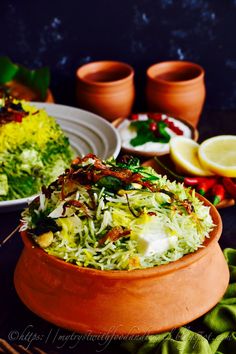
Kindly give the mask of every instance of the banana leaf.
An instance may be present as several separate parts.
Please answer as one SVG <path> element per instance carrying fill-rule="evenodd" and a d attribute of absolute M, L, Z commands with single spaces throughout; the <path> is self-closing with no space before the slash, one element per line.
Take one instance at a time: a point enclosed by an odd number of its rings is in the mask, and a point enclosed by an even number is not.
<path fill-rule="evenodd" d="M 10 81 L 15 80 L 27 86 L 38 93 L 40 95 L 40 99 L 43 100 L 47 97 L 46 96 L 50 81 L 50 72 L 48 67 L 43 67 L 38 69 L 32 70 L 28 69 L 21 65 L 12 62 L 9 58 L 5 56 L 0 56 L 0 85 L 4 85 L 6 83 Z"/>

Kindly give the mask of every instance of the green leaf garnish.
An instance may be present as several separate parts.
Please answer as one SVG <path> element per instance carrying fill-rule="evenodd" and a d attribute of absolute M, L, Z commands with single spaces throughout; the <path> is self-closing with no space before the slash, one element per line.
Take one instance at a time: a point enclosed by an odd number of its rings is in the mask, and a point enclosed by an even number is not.
<path fill-rule="evenodd" d="M 12 63 L 8 57 L 0 57 L 0 84 L 3 84 L 7 82 L 12 80 L 16 74 L 18 70 L 18 66 L 17 65 Z"/>
<path fill-rule="evenodd" d="M 100 178 L 98 182 L 97 181 L 97 185 L 101 188 L 103 187 L 109 191 L 114 192 L 118 191 L 122 186 L 122 182 L 117 178 L 112 176 L 105 176 L 101 178 Z"/>
<path fill-rule="evenodd" d="M 47 232 L 51 231 L 54 233 L 61 230 L 62 228 L 59 226 L 57 224 L 55 220 L 45 215 L 41 215 L 41 217 L 37 222 L 36 227 L 34 231 L 35 235 L 37 236 Z"/>
<path fill-rule="evenodd" d="M 166 129 L 167 125 L 164 121 L 160 121 L 156 122 L 151 119 L 147 119 L 149 120 L 141 121 L 135 121 L 131 122 L 130 127 L 134 127 L 136 130 L 137 134 L 134 138 L 130 140 L 131 145 L 135 147 L 136 146 L 142 145 L 148 142 L 168 143 L 170 139 L 170 135 L 167 133 Z M 155 132 L 150 129 L 150 123 L 152 123 L 155 122 L 157 126 L 157 128 Z"/>
<path fill-rule="evenodd" d="M 24 66 L 13 63 L 8 57 L 2 56 L 0 59 L 0 84 L 5 84 L 11 80 L 15 80 L 27 86 L 33 90 L 39 93 L 41 100 L 45 100 L 50 81 L 50 73 L 48 67 L 43 67 L 35 70 L 31 70 L 24 67 Z"/>

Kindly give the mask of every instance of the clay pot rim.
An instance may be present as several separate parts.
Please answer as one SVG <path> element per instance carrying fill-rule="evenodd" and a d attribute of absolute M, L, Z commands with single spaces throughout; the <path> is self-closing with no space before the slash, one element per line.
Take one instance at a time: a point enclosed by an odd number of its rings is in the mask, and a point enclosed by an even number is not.
<path fill-rule="evenodd" d="M 209 233 L 210 237 L 205 239 L 203 246 L 194 252 L 186 255 L 176 261 L 171 262 L 167 264 L 149 268 L 132 270 L 101 270 L 83 267 L 78 266 L 67 262 L 56 257 L 48 254 L 42 249 L 34 243 L 32 239 L 27 235 L 27 231 L 22 231 L 21 236 L 26 248 L 31 249 L 35 256 L 39 257 L 50 266 L 54 266 L 58 268 L 58 270 L 66 270 L 70 273 L 71 272 L 83 273 L 89 276 L 94 276 L 104 278 L 126 279 L 147 278 L 162 276 L 166 274 L 186 267 L 203 257 L 208 253 L 209 248 L 213 246 L 220 238 L 222 230 L 222 220 L 216 208 L 204 197 L 196 193 L 199 199 L 205 203 L 203 204 L 210 207 L 210 212 L 215 228 Z"/>
<path fill-rule="evenodd" d="M 171 86 L 180 87 L 188 85 L 197 83 L 203 79 L 205 75 L 205 71 L 202 66 L 199 65 L 199 64 L 187 61 L 164 61 L 152 65 L 147 68 L 146 74 L 148 79 L 155 83 L 159 83 L 167 86 Z M 156 77 L 157 74 L 156 69 L 168 68 L 170 69 L 176 66 L 183 67 L 190 67 L 199 70 L 199 75 L 191 79 L 179 81 L 169 81 L 162 79 Z M 164 70 L 163 72 L 161 71 L 160 73 L 164 73 Z"/>
<path fill-rule="evenodd" d="M 108 87 L 117 86 L 125 83 L 130 81 L 134 76 L 134 70 L 132 66 L 124 62 L 119 61 L 105 60 L 106 61 L 100 60 L 102 61 L 94 61 L 83 65 L 79 67 L 76 71 L 76 76 L 78 80 L 90 86 L 97 87 Z M 87 70 L 91 68 L 98 65 L 102 66 L 101 67 L 100 70 L 104 67 L 111 66 L 109 67 L 115 66 L 125 68 L 129 70 L 129 74 L 123 78 L 118 80 L 102 82 L 97 81 L 89 80 L 83 76 L 99 70 Z"/>

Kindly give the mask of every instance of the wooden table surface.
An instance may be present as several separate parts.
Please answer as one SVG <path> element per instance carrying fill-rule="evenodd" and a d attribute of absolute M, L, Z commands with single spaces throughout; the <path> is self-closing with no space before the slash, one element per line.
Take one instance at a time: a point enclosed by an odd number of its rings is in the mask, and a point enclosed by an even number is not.
<path fill-rule="evenodd" d="M 93 338 L 91 335 L 78 337 L 76 334 L 57 327 L 41 319 L 30 311 L 22 304 L 15 291 L 13 281 L 13 277 L 15 266 L 21 252 L 23 245 L 18 233 L 16 233 L 14 237 L 0 249 L 0 337 L 5 339 L 12 344 L 20 344 L 30 349 L 35 346 L 41 348 L 48 353 L 88 353 L 86 354 L 99 352 L 108 353 L 122 353 L 117 340 L 105 338 Z M 209 112 L 203 114 L 198 127 L 200 135 L 199 141 L 203 141 L 207 138 L 215 135 L 230 134 L 236 135 L 236 112 Z M 223 232 L 220 241 L 221 248 L 230 247 L 236 247 L 236 205 L 225 209 L 221 209 L 220 212 L 223 222 Z M 19 224 L 20 216 L 20 211 L 0 214 L 0 240 L 2 239 Z"/>

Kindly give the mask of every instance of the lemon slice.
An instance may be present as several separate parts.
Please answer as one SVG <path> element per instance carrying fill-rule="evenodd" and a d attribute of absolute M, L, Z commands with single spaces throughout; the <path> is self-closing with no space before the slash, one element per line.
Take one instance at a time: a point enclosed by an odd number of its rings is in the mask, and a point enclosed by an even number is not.
<path fill-rule="evenodd" d="M 236 135 L 220 135 L 222 136 L 217 136 L 206 140 L 200 145 L 198 155 L 199 155 L 199 159 L 201 163 L 205 168 L 209 169 L 219 175 L 230 177 L 236 177 Z"/>
<path fill-rule="evenodd" d="M 178 136 L 170 139 L 170 153 L 171 157 L 175 164 L 177 169 L 185 174 L 190 174 L 200 176 L 209 176 L 214 174 L 202 166 L 199 160 L 198 155 L 199 144 L 192 140 L 188 138 Z"/>

